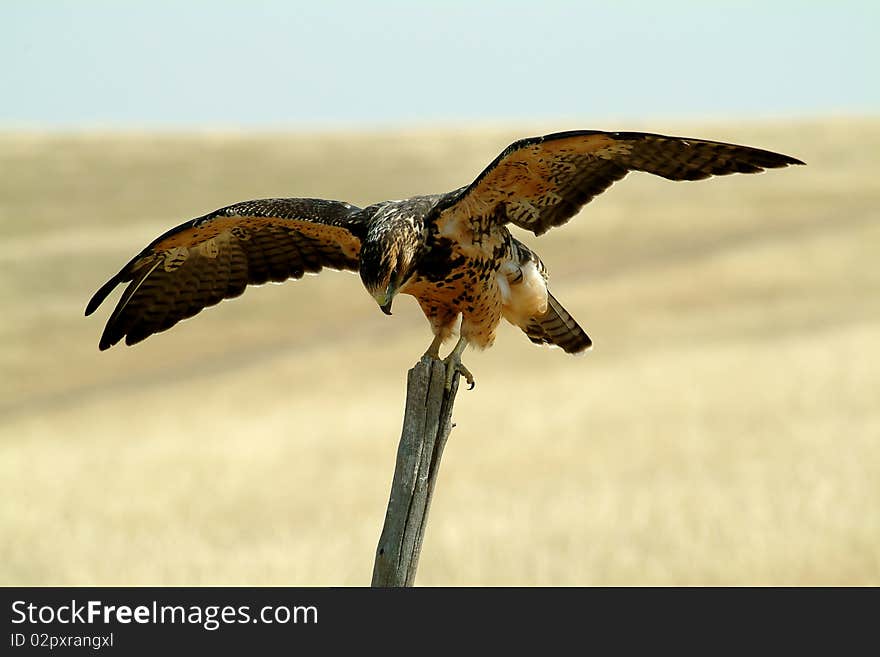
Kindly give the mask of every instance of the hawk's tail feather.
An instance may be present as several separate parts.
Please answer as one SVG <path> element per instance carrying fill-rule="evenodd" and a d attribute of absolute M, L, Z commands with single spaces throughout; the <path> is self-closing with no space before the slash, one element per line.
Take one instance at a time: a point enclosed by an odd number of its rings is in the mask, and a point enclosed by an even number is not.
<path fill-rule="evenodd" d="M 574 354 L 584 352 L 592 346 L 592 341 L 588 335 L 562 306 L 553 295 L 548 292 L 548 302 L 547 309 L 542 315 L 531 318 L 528 324 L 523 330 L 531 341 L 537 344 L 546 344 L 558 346 L 568 353 Z"/>

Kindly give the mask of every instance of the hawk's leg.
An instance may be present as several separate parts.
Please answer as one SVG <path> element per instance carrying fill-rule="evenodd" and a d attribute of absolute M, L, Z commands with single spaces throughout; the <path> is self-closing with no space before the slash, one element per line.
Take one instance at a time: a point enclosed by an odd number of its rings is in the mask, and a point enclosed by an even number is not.
<path fill-rule="evenodd" d="M 439 350 L 443 341 L 444 337 L 442 333 L 436 335 L 431 344 L 423 355 L 423 357 L 428 357 L 433 359 L 440 360 Z"/>
<path fill-rule="evenodd" d="M 465 378 L 469 386 L 469 389 L 473 389 L 475 385 L 474 377 L 461 361 L 461 356 L 468 343 L 464 337 L 461 337 L 452 351 L 443 362 L 446 366 L 446 390 L 451 388 L 453 378 L 456 372 L 461 373 Z"/>

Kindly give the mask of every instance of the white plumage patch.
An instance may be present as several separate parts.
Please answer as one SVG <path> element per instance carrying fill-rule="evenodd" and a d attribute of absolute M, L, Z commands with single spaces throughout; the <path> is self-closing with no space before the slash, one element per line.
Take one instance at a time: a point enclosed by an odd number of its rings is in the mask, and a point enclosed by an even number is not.
<path fill-rule="evenodd" d="M 504 317 L 513 324 L 520 327 L 525 327 L 531 318 L 544 314 L 547 310 L 548 298 L 547 283 L 534 262 L 529 262 L 522 267 L 508 260 L 499 270 L 497 277 L 498 286 L 501 294 Z"/>

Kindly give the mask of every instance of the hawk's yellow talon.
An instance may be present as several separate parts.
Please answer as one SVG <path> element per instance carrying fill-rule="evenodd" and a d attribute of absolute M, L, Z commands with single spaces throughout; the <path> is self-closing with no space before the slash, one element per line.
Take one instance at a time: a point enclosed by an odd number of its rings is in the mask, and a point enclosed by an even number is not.
<path fill-rule="evenodd" d="M 428 357 L 436 360 L 440 360 L 439 354 L 439 350 L 443 340 L 442 338 L 442 334 L 435 337 L 431 344 L 423 355 L 423 357 Z"/>
<path fill-rule="evenodd" d="M 471 390 L 475 387 L 475 381 L 473 375 L 461 361 L 461 355 L 467 345 L 467 341 L 462 336 L 459 340 L 452 352 L 443 361 L 446 367 L 446 378 L 445 387 L 447 390 L 451 389 L 452 382 L 457 372 L 464 376 L 468 385 L 468 389 Z"/>

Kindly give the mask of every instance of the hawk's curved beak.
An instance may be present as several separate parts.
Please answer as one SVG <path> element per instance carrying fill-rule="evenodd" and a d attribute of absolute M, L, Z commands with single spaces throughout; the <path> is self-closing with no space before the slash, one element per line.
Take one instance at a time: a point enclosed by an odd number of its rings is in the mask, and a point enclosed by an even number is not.
<path fill-rule="evenodd" d="M 382 311 L 387 315 L 392 315 L 391 309 L 394 295 L 396 291 L 390 283 L 387 289 L 383 292 L 372 295 Z"/>

